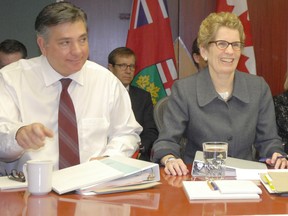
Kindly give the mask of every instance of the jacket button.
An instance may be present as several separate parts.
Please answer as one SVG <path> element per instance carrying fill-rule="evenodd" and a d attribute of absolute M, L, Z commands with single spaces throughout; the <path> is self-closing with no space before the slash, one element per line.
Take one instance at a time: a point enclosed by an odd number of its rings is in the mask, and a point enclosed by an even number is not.
<path fill-rule="evenodd" d="M 227 138 L 227 141 L 232 141 L 233 137 L 231 136 Z"/>

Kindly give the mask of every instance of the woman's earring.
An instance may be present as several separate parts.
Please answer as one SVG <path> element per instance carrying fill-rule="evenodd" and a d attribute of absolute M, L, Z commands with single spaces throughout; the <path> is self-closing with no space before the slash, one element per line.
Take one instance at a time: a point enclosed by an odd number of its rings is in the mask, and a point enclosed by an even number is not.
<path fill-rule="evenodd" d="M 208 60 L 206 56 L 205 55 L 204 59 L 206 62 Z"/>

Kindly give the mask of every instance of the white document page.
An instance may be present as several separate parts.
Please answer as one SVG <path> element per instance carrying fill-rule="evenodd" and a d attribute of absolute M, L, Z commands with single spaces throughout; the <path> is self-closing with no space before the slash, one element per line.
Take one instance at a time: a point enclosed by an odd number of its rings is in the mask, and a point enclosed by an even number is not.
<path fill-rule="evenodd" d="M 104 164 L 97 160 L 92 161 L 67 168 L 53 172 L 52 183 L 52 187 L 54 191 L 60 194 L 76 190 L 77 189 L 101 183 L 115 179 L 120 177 L 124 175 L 124 173 L 117 170 L 105 164 Z"/>

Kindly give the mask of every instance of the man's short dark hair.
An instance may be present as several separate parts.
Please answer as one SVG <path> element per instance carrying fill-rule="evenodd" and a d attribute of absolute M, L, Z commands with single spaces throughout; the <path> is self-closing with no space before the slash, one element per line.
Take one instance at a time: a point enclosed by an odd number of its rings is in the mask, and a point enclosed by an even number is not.
<path fill-rule="evenodd" d="M 72 23 L 80 20 L 83 21 L 86 26 L 86 29 L 88 29 L 87 24 L 87 16 L 85 12 L 83 10 L 68 2 L 57 2 L 48 5 L 42 9 L 42 10 L 38 15 L 35 22 L 35 28 L 37 35 L 45 36 L 47 37 L 49 27 L 64 23 L 72 22 Z"/>
<path fill-rule="evenodd" d="M 12 39 L 7 39 L 0 43 L 0 52 L 2 52 L 6 54 L 21 53 L 23 59 L 27 58 L 27 50 L 24 44 L 16 40 Z"/>
<path fill-rule="evenodd" d="M 110 52 L 110 54 L 108 56 L 108 63 L 113 65 L 116 64 L 116 57 L 119 56 L 134 56 L 136 60 L 136 57 L 134 51 L 127 47 L 119 47 Z"/>

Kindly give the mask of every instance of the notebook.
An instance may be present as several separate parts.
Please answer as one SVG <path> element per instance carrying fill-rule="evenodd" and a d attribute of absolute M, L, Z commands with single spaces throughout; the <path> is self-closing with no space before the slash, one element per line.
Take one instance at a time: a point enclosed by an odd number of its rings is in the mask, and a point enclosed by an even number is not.
<path fill-rule="evenodd" d="M 183 181 L 183 187 L 186 194 L 189 200 L 217 200 L 221 199 L 221 200 L 242 199 L 260 199 L 260 197 L 258 193 L 244 193 L 245 191 L 242 193 L 223 193 L 222 194 L 220 190 L 212 190 L 209 186 L 207 182 L 208 181 Z"/>
<path fill-rule="evenodd" d="M 26 190 L 27 186 L 27 182 L 20 182 L 13 180 L 10 179 L 6 176 L 2 176 L 4 177 L 0 177 L 0 191 L 7 191 L 20 189 L 19 190 L 23 189 L 21 190 Z"/>
<path fill-rule="evenodd" d="M 217 186 L 219 190 L 222 194 L 239 194 L 237 193 L 244 194 L 248 194 L 252 193 L 257 194 L 262 194 L 262 190 L 252 181 L 246 180 L 215 180 L 214 182 Z"/>

